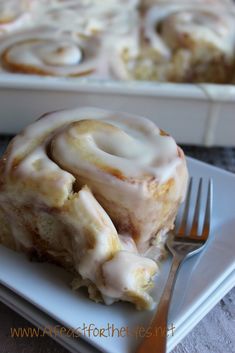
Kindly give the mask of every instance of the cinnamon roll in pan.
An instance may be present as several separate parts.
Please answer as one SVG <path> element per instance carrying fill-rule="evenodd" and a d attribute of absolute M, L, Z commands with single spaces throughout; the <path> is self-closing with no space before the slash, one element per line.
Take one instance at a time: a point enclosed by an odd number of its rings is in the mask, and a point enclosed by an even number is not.
<path fill-rule="evenodd" d="M 214 6 L 212 5 L 226 6 L 230 6 L 234 4 L 233 0 L 142 0 L 141 3 L 141 5 L 143 8 L 156 5 L 159 4 L 171 4 L 173 3 L 191 5 L 209 5 Z"/>
<path fill-rule="evenodd" d="M 31 22 L 31 15 L 30 11 L 32 6 L 32 1 L 28 0 L 1 0 L 0 3 L 0 35 L 3 34 L 17 30 L 28 26 Z"/>
<path fill-rule="evenodd" d="M 73 1 L 73 2 L 58 2 L 52 6 L 45 5 L 45 6 L 40 5 L 36 14 L 35 15 L 35 23 L 39 26 L 48 26 L 65 31 L 69 31 L 82 34 L 89 36 L 114 33 L 126 33 L 132 26 L 138 26 L 138 13 L 134 6 L 127 4 L 125 7 L 118 2 L 113 2 L 103 3 L 98 1 L 80 2 Z"/>
<path fill-rule="evenodd" d="M 40 4 L 42 4 L 42 6 L 58 7 L 62 6 L 61 7 L 80 4 L 82 6 L 88 6 L 86 7 L 98 5 L 97 6 L 105 4 L 103 0 L 40 0 Z M 122 5 L 135 7 L 139 5 L 141 1 L 137 0 L 110 0 L 107 2 L 107 6 L 111 6 Z"/>
<path fill-rule="evenodd" d="M 126 79 L 134 79 L 179 82 L 199 82 L 228 83 L 231 79 L 231 73 L 234 67 L 235 39 L 235 18 L 234 9 L 229 10 L 225 7 L 214 7 L 203 5 L 199 6 L 171 4 L 150 7 L 143 15 L 143 23 L 139 42 L 134 39 L 121 47 L 117 45 L 116 55 L 112 65 L 114 71 L 118 77 Z M 136 47 L 134 54 L 128 47 Z"/>
<path fill-rule="evenodd" d="M 180 203 L 184 197 L 188 174 L 183 152 L 176 144 L 172 137 L 160 130 L 153 122 L 141 117 L 90 108 L 82 108 L 69 111 L 54 112 L 46 115 L 28 127 L 12 141 L 0 162 L 0 218 L 1 230 L 0 241 L 11 248 L 28 253 L 34 252 L 40 258 L 55 262 L 75 272 L 74 287 L 86 286 L 92 299 L 101 300 L 108 304 L 118 300 L 130 301 L 140 309 L 152 308 L 153 301 L 148 292 L 153 282 L 153 277 L 158 271 L 156 260 L 163 255 L 163 245 L 167 232 L 174 227 L 174 220 Z"/>
<path fill-rule="evenodd" d="M 33 30 L 8 36 L 0 42 L 0 53 L 1 65 L 3 69 L 10 72 L 41 75 L 48 76 L 55 76 L 74 77 L 92 74 L 93 73 L 99 73 L 101 69 L 102 61 L 99 44 L 97 40 L 93 38 L 75 37 L 70 33 L 63 33 L 54 29 L 44 28 L 39 28 Z"/>

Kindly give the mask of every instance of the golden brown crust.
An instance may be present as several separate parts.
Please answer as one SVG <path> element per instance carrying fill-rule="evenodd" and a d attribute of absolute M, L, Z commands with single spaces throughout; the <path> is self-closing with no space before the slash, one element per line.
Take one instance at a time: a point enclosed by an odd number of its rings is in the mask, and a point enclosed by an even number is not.
<path fill-rule="evenodd" d="M 235 28 L 234 26 L 235 16 L 234 6 L 228 7 L 215 0 L 214 5 L 204 3 L 199 1 L 195 4 L 189 1 L 183 2 L 160 1 L 154 7 L 154 2 L 148 6 L 141 10 L 141 20 L 142 26 L 139 32 L 139 41 L 135 40 L 135 37 L 130 39 L 130 44 L 124 42 L 122 50 L 118 47 L 117 56 L 113 70 L 120 78 L 150 81 L 185 83 L 230 83 L 235 69 L 235 44 L 234 40 Z M 136 49 L 132 50 L 133 45 Z"/>
<path fill-rule="evenodd" d="M 12 141 L 0 162 L 0 223 L 3 230 L 0 239 L 2 243 L 16 250 L 25 252 L 34 259 L 55 263 L 81 275 L 83 285 L 87 285 L 92 298 L 96 292 L 104 298 L 109 297 L 114 301 L 120 299 L 134 302 L 138 307 L 148 308 L 152 302 L 151 297 L 146 293 L 148 280 L 157 270 L 157 264 L 143 255 L 155 241 L 160 257 L 164 235 L 173 225 L 178 206 L 184 194 L 184 187 L 187 180 L 187 170 L 183 152 L 168 134 L 158 129 L 152 122 L 140 117 L 131 117 L 121 113 L 120 120 L 112 113 L 89 108 L 72 111 L 65 111 L 48 114 L 24 131 Z M 113 272 L 120 269 L 123 259 L 127 262 L 128 268 L 120 272 L 120 288 L 115 288 L 115 283 L 109 283 L 109 279 L 113 278 Z M 134 264 L 128 260 L 131 255 L 138 262 Z M 104 273 L 106 277 L 102 278 L 103 265 L 106 269 Z M 145 277 L 142 273 L 144 268 L 147 272 Z M 103 142 L 108 132 L 110 137 Z M 129 288 L 123 291 L 123 284 Z M 12 222 L 6 222 L 8 217 Z M 144 146 L 149 148 L 143 151 Z"/>
<path fill-rule="evenodd" d="M 2 62 L 3 68 L 4 68 L 8 71 L 15 73 L 33 74 L 43 76 L 56 76 L 58 75 L 52 72 L 52 71 L 41 69 L 40 68 L 35 66 L 18 63 L 10 61 L 9 57 L 8 56 L 9 51 L 15 46 L 13 44 L 12 46 L 6 49 L 2 54 Z M 69 77 L 77 77 L 86 76 L 92 74 L 95 70 L 96 69 L 92 69 L 81 72 L 67 75 Z"/>

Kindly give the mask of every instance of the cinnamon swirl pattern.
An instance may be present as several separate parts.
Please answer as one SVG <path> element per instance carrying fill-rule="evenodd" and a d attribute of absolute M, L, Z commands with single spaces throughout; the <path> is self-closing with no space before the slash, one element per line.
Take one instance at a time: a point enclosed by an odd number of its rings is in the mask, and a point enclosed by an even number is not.
<path fill-rule="evenodd" d="M 139 43 L 135 43 L 138 49 L 135 55 L 130 54 L 128 44 L 121 49 L 116 50 L 116 60 L 113 68 L 117 76 L 126 79 L 134 79 L 180 82 L 209 82 L 224 83 L 229 82 L 234 65 L 235 41 L 235 17 L 233 8 L 229 9 L 224 6 L 213 7 L 204 5 L 198 6 L 182 4 L 164 4 L 166 5 L 150 7 L 143 17 L 143 24 L 142 37 Z"/>
<path fill-rule="evenodd" d="M 235 6 L 232 0 L 141 0 L 131 0 L 125 1 L 111 0 L 106 2 L 99 0 L 0 0 L 0 67 L 3 71 L 42 75 L 73 77 L 92 74 L 95 78 L 130 80 L 141 80 L 167 82 L 218 83 L 234 83 L 232 78 L 235 67 Z M 42 33 L 42 28 L 47 30 L 48 34 Z M 8 38 L 11 31 L 12 37 Z"/>
<path fill-rule="evenodd" d="M 68 33 L 62 33 L 52 29 L 40 28 L 33 31 L 29 31 L 12 36 L 8 36 L 0 45 L 0 52 L 1 64 L 4 69 L 10 72 L 32 74 L 55 76 L 76 77 L 101 72 L 101 61 L 99 44 L 96 39 L 79 37 L 75 38 Z"/>
<path fill-rule="evenodd" d="M 29 0 L 1 0 L 0 3 L 0 35 L 6 33 L 20 29 L 23 25 L 25 26 L 30 23 L 30 13 L 31 1 Z"/>
<path fill-rule="evenodd" d="M 152 308 L 153 301 L 148 292 L 153 283 L 153 277 L 159 269 L 155 261 L 163 254 L 163 245 L 166 234 L 173 226 L 178 206 L 184 197 L 188 174 L 183 152 L 171 137 L 158 128 L 153 122 L 141 117 L 89 108 L 83 108 L 70 111 L 62 111 L 48 114 L 27 128 L 12 141 L 0 163 L 0 220 L 2 232 L 0 236 L 0 241 L 11 248 L 29 253 L 33 251 L 42 258 L 51 260 L 76 272 L 73 287 L 87 286 L 91 299 L 104 301 L 107 305 L 119 300 L 131 301 L 140 309 Z"/>

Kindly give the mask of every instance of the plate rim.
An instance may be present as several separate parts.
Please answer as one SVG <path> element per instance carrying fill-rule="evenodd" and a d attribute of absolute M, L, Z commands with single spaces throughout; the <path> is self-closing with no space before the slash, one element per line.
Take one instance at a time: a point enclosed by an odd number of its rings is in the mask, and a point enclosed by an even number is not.
<path fill-rule="evenodd" d="M 190 161 L 197 167 L 201 165 L 213 171 L 214 170 L 221 175 L 226 175 L 226 177 L 232 178 L 234 183 L 235 181 L 235 176 L 233 173 L 229 172 L 217 167 L 209 165 L 209 164 L 202 162 L 190 157 L 186 158 Z M 93 341 L 95 340 L 90 339 L 89 340 L 85 340 L 87 341 L 93 346 L 98 349 L 102 351 L 105 351 L 102 345 L 101 346 L 98 344 Z M 227 275 L 226 277 L 227 279 L 234 270 L 232 268 L 231 270 Z M 172 341 L 170 336 L 168 343 L 171 347 L 174 343 L 169 343 Z M 12 291 L 18 293 L 16 294 L 22 296 L 13 288 L 9 287 Z M 213 292 L 213 293 L 217 291 L 215 290 L 220 286 L 223 281 L 218 284 L 218 285 Z M 53 318 L 57 320 L 58 321 L 64 321 L 60 318 L 56 317 Z M 2 284 L 7 287 L 6 283 L 2 282 L 1 276 L 0 278 L 0 283 L 4 283 Z M 210 292 L 203 302 L 207 299 L 212 295 Z M 193 313 L 189 316 L 193 316 L 195 312 L 197 312 L 196 308 Z M 195 321 L 195 323 L 191 328 L 190 330 L 195 326 L 198 322 Z M 184 337 L 189 332 L 189 331 L 185 331 Z M 187 316 L 186 318 L 182 324 L 187 321 Z M 31 304 L 35 305 L 37 304 L 33 303 Z M 41 311 L 43 309 L 39 307 Z M 214 306 L 216 302 L 212 305 L 213 306 Z M 44 311 L 48 314 L 46 310 Z M 179 329 L 180 327 L 182 325 L 179 325 Z M 26 300 L 28 300 L 27 297 Z M 110 352 L 113 350 L 109 351 Z"/>

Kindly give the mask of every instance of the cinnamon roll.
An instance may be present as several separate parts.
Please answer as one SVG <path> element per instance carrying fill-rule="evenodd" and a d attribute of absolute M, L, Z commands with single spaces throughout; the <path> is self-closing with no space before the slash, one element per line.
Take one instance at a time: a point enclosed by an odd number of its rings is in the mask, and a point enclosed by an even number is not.
<path fill-rule="evenodd" d="M 100 52 L 99 42 L 93 38 L 89 38 L 79 37 L 75 38 L 69 33 L 62 33 L 53 29 L 43 28 L 37 29 L 9 36 L 4 39 L 0 45 L 0 53 L 1 65 L 3 69 L 10 72 L 19 73 L 54 76 L 75 77 L 85 75 L 95 74 L 99 75 L 101 71 L 104 77 L 106 72 L 102 69 L 102 62 Z"/>
<path fill-rule="evenodd" d="M 229 6 L 233 4 L 233 0 L 142 0 L 141 3 L 142 7 L 147 7 L 152 6 L 158 4 L 164 4 L 169 3 L 167 4 L 175 3 L 196 5 L 201 4 L 207 4 L 212 6 L 215 5 L 225 6 Z"/>
<path fill-rule="evenodd" d="M 132 47 L 134 42 L 136 49 L 134 55 L 129 49 L 128 45 L 124 45 L 116 50 L 115 61 L 113 61 L 113 69 L 118 77 L 126 79 L 134 79 L 179 82 L 201 82 L 226 83 L 230 81 L 231 72 L 234 66 L 235 40 L 235 14 L 233 8 L 229 9 L 223 6 L 214 7 L 203 5 L 198 6 L 182 4 L 166 4 L 157 6 L 151 7 L 143 15 L 143 21 L 140 40 L 138 44 L 134 38 L 131 43 Z"/>
<path fill-rule="evenodd" d="M 133 1 L 125 3 L 125 9 L 120 2 L 114 0 L 104 3 L 98 0 L 82 1 L 61 1 L 57 0 L 50 3 L 40 4 L 37 11 L 35 14 L 35 21 L 38 26 L 50 26 L 65 31 L 70 31 L 76 34 L 82 34 L 88 36 L 98 35 L 108 33 L 111 31 L 113 33 L 126 33 L 129 28 L 136 25 L 138 14 L 135 8 L 136 7 Z"/>
<path fill-rule="evenodd" d="M 0 242 L 14 249 L 29 253 L 34 251 L 39 258 L 53 261 L 75 272 L 74 287 L 86 286 L 92 299 L 101 300 L 108 304 L 118 300 L 132 301 L 140 310 L 152 307 L 153 301 L 148 292 L 153 283 L 153 276 L 158 272 L 158 267 L 151 254 L 163 254 L 163 245 L 166 234 L 174 225 L 174 220 L 180 203 L 184 197 L 188 174 L 183 152 L 176 144 L 172 137 L 160 130 L 153 122 L 141 117 L 89 108 L 70 110 L 48 114 L 27 128 L 12 141 L 0 162 L 0 221 L 1 227 Z"/>
<path fill-rule="evenodd" d="M 30 13 L 31 1 L 29 0 L 0 0 L 0 34 L 2 34 L 17 30 L 22 28 L 30 23 Z"/>
<path fill-rule="evenodd" d="M 44 6 L 52 6 L 56 7 L 61 6 L 74 5 L 79 4 L 83 6 L 99 5 L 103 5 L 104 4 L 103 0 L 41 0 L 40 3 L 41 4 Z M 119 4 L 127 6 L 136 7 L 140 4 L 140 1 L 138 0 L 108 0 L 110 1 L 104 5 L 107 6 L 119 5 Z"/>

